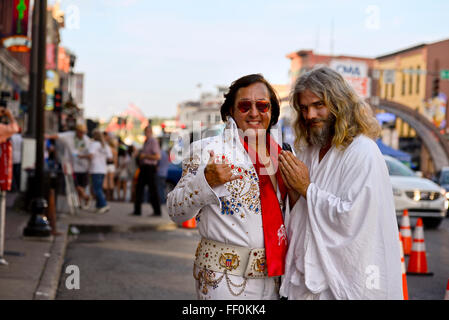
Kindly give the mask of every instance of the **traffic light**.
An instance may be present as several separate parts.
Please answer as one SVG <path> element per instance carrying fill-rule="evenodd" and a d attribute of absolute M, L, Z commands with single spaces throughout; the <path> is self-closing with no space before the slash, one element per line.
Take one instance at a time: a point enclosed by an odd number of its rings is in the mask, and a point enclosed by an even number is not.
<path fill-rule="evenodd" d="M 61 112 L 62 110 L 62 90 L 58 89 L 55 89 L 54 94 L 54 112 Z"/>
<path fill-rule="evenodd" d="M 440 79 L 437 77 L 433 79 L 432 88 L 432 98 L 435 97 L 437 97 L 439 94 L 439 83 Z"/>

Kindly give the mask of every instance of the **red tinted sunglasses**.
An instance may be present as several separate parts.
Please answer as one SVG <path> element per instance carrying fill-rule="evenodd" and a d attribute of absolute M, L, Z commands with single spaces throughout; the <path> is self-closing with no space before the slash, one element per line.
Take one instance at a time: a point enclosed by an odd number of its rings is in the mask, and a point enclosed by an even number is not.
<path fill-rule="evenodd" d="M 247 113 L 252 107 L 253 101 L 247 100 L 242 100 L 237 103 L 237 107 L 241 113 Z M 269 101 L 261 100 L 257 101 L 255 101 L 255 103 L 257 110 L 261 113 L 265 113 L 269 110 L 271 105 Z"/>

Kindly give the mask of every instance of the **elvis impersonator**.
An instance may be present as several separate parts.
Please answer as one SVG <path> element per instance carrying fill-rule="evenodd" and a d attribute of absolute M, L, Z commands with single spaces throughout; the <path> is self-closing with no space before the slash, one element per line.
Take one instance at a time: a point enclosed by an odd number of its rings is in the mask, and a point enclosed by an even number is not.
<path fill-rule="evenodd" d="M 178 223 L 196 217 L 198 229 L 202 238 L 196 250 L 193 273 L 196 283 L 197 295 L 199 299 L 279 299 L 280 276 L 284 275 L 287 240 L 283 209 L 285 203 L 288 211 L 288 199 L 286 189 L 278 169 L 278 157 L 282 149 L 276 141 L 280 141 L 279 131 L 273 128 L 278 121 L 280 109 L 279 101 L 273 87 L 259 74 L 253 74 L 240 78 L 232 83 L 221 108 L 221 116 L 226 125 L 225 130 L 218 136 L 202 139 L 191 144 L 189 156 L 183 160 L 183 175 L 174 190 L 168 194 L 167 203 L 171 219 Z"/>
<path fill-rule="evenodd" d="M 298 158 L 288 151 L 281 151 L 279 168 L 289 195 L 291 209 L 287 222 L 287 233 L 290 241 L 286 260 L 286 267 L 280 294 L 291 299 L 403 299 L 399 235 L 392 191 L 386 164 L 374 140 L 380 132 L 380 127 L 369 106 L 363 102 L 340 74 L 328 67 L 319 67 L 299 77 L 292 92 L 292 105 L 298 113 L 294 127 L 296 136 L 295 146 L 298 153 Z"/>

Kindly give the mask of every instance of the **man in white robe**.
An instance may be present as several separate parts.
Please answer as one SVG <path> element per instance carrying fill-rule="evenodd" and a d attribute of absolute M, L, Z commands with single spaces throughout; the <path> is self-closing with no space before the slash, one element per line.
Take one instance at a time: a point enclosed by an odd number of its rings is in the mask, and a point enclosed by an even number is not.
<path fill-rule="evenodd" d="M 327 67 L 320 67 L 298 78 L 292 97 L 292 104 L 298 112 L 295 130 L 297 134 L 298 160 L 289 152 L 283 152 L 280 157 L 280 168 L 287 186 L 293 208 L 286 222 L 289 245 L 286 260 L 286 270 L 282 283 L 280 294 L 289 299 L 403 299 L 399 234 L 395 213 L 393 196 L 386 163 L 374 141 L 379 131 L 379 126 L 368 108 L 339 74 Z"/>

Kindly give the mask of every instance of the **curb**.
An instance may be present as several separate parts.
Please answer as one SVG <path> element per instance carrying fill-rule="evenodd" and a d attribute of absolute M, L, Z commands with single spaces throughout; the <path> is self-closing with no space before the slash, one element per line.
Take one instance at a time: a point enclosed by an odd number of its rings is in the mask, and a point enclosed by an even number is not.
<path fill-rule="evenodd" d="M 68 225 L 63 224 L 58 227 L 62 230 L 62 235 L 54 237 L 53 244 L 49 253 L 49 257 L 46 262 L 33 298 L 33 300 L 55 300 L 64 261 L 68 237 Z"/>
<path fill-rule="evenodd" d="M 62 230 L 62 235 L 54 237 L 53 244 L 50 249 L 49 256 L 43 270 L 33 298 L 33 300 L 55 300 L 59 284 L 59 280 L 61 276 L 62 268 L 64 261 L 65 253 L 67 245 L 68 233 L 68 225 L 61 225 L 58 227 Z"/>

